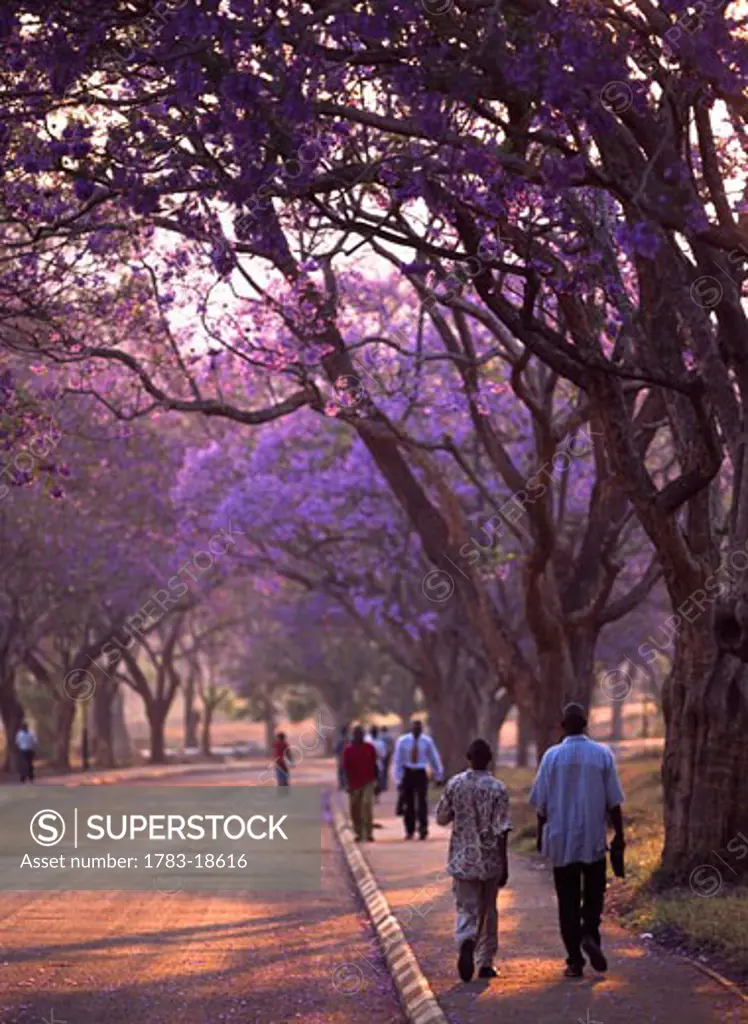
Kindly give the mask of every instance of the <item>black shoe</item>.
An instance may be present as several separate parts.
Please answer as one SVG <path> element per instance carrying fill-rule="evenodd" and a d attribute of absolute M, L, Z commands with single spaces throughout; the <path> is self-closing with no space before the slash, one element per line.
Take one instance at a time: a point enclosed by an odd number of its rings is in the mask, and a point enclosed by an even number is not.
<path fill-rule="evenodd" d="M 405 834 L 404 838 L 407 840 L 411 840 L 415 837 L 414 836 L 411 832 L 410 834 Z"/>
<path fill-rule="evenodd" d="M 419 839 L 422 840 L 426 840 L 428 836 L 428 834 L 427 833 L 423 833 L 419 835 Z"/>
<path fill-rule="evenodd" d="M 472 979 L 474 972 L 474 959 L 473 959 L 475 944 L 474 940 L 467 939 L 461 943 L 457 967 L 459 975 L 462 981 L 468 982 Z"/>
<path fill-rule="evenodd" d="M 494 978 L 498 976 L 498 972 L 491 966 L 484 966 L 479 969 L 478 975 L 478 979 L 487 979 Z"/>
<path fill-rule="evenodd" d="M 607 971 L 608 965 L 607 960 L 598 943 L 590 936 L 588 935 L 583 937 L 581 944 L 583 950 L 587 956 L 593 969 L 598 972 L 603 973 Z"/>
<path fill-rule="evenodd" d="M 570 964 L 566 966 L 564 973 L 564 977 L 569 978 L 582 978 L 584 974 L 584 968 L 583 964 Z"/>

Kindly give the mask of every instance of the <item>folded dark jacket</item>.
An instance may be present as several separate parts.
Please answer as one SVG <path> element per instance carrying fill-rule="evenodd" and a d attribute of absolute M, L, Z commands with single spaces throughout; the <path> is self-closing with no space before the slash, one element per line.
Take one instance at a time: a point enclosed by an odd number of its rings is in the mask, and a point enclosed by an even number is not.
<path fill-rule="evenodd" d="M 610 853 L 611 867 L 616 877 L 625 878 L 624 848 L 619 846 L 611 846 Z"/>

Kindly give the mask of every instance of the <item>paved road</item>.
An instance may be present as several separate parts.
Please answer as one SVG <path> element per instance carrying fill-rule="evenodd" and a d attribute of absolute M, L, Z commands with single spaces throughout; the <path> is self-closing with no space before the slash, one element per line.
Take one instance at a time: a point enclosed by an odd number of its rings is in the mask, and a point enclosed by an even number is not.
<path fill-rule="evenodd" d="M 329 828 L 323 825 L 323 891 L 306 893 L 182 893 L 166 895 L 157 892 L 39 893 L 24 892 L 0 894 L 0 1024 L 217 1024 L 224 1021 L 245 1024 L 348 1024 L 363 1013 L 372 1021 L 396 1024 L 404 1020 L 384 966 L 374 949 L 371 932 Z M 181 777 L 170 775 L 158 782 L 170 785 L 222 785 L 256 781 L 256 769 Z M 365 953 L 376 981 L 361 992 L 347 966 Z M 311 761 L 299 767 L 299 782 L 317 783 L 332 776 L 329 764 Z"/>

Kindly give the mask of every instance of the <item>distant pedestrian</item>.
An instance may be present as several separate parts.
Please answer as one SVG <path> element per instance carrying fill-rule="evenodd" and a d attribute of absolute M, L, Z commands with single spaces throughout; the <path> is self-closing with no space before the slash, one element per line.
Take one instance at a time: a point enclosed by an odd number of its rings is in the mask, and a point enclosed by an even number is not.
<path fill-rule="evenodd" d="M 386 754 L 386 746 L 380 735 L 379 729 L 376 725 L 372 725 L 370 729 L 369 740 L 375 748 L 377 755 L 377 789 L 376 796 L 384 789 L 383 782 L 384 761 Z"/>
<path fill-rule="evenodd" d="M 451 778 L 437 806 L 436 821 L 443 826 L 454 823 L 450 841 L 447 871 L 452 876 L 456 908 L 456 939 L 458 950 L 458 971 L 463 981 L 471 981 L 476 961 L 480 964 L 478 978 L 496 978 L 494 960 L 498 947 L 498 892 L 508 881 L 507 835 L 511 828 L 508 791 L 491 771 L 493 756 L 489 745 L 484 739 L 475 739 L 467 751 L 469 769 Z"/>
<path fill-rule="evenodd" d="M 20 777 L 20 783 L 27 781 L 34 782 L 34 761 L 37 745 L 36 735 L 29 729 L 27 722 L 23 719 L 16 735 L 15 742 L 19 757 Z"/>
<path fill-rule="evenodd" d="M 289 746 L 284 732 L 278 732 L 274 742 L 273 752 L 276 774 L 277 786 L 285 788 L 289 787 L 290 779 L 290 768 L 292 761 Z"/>
<path fill-rule="evenodd" d="M 335 744 L 334 752 L 336 760 L 338 783 L 339 790 L 346 790 L 346 783 L 342 759 L 345 748 L 348 744 L 348 726 L 344 725 L 340 727 L 339 734 Z"/>
<path fill-rule="evenodd" d="M 374 746 L 369 742 L 365 741 L 363 728 L 358 724 L 353 730 L 352 741 L 346 747 L 343 753 L 343 764 L 349 797 L 350 814 L 356 841 L 373 841 L 373 814 L 374 792 L 377 779 L 377 755 Z"/>
<path fill-rule="evenodd" d="M 382 790 L 387 791 L 389 787 L 389 773 L 395 745 L 394 741 L 389 731 L 387 726 L 382 726 L 380 733 L 380 737 L 385 747 L 385 753 L 382 777 Z"/>
<path fill-rule="evenodd" d="M 404 809 L 405 839 L 413 839 L 417 820 L 420 840 L 426 840 L 428 833 L 428 781 L 427 768 L 430 769 L 436 782 L 441 783 L 443 776 L 443 766 L 435 745 L 431 738 L 423 734 L 422 723 L 416 719 L 411 726 L 411 731 L 398 739 L 395 749 L 394 760 L 394 770 L 395 782 L 401 792 Z"/>
<path fill-rule="evenodd" d="M 607 960 L 601 948 L 600 928 L 606 884 L 607 819 L 609 815 L 615 831 L 612 847 L 622 870 L 624 841 L 621 805 L 624 799 L 611 750 L 583 735 L 587 722 L 584 707 L 572 702 L 564 708 L 562 721 L 565 737 L 560 744 L 550 747 L 544 754 L 529 798 L 538 815 L 537 847 L 553 864 L 561 935 L 567 951 L 565 977 L 582 978 L 586 954 L 593 968 L 601 973 L 607 970 Z"/>

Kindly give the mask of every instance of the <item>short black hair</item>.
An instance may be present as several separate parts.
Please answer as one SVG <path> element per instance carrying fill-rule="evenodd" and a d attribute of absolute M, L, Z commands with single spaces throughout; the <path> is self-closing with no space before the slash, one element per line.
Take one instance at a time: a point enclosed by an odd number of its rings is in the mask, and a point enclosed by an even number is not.
<path fill-rule="evenodd" d="M 570 702 L 563 707 L 562 720 L 562 725 L 567 731 L 573 735 L 582 733 L 587 725 L 587 717 L 586 712 L 583 706 L 576 702 Z"/>
<path fill-rule="evenodd" d="M 468 749 L 466 756 L 472 767 L 478 770 L 483 770 L 491 763 L 493 756 L 490 745 L 483 738 L 478 738 L 473 740 Z"/>

